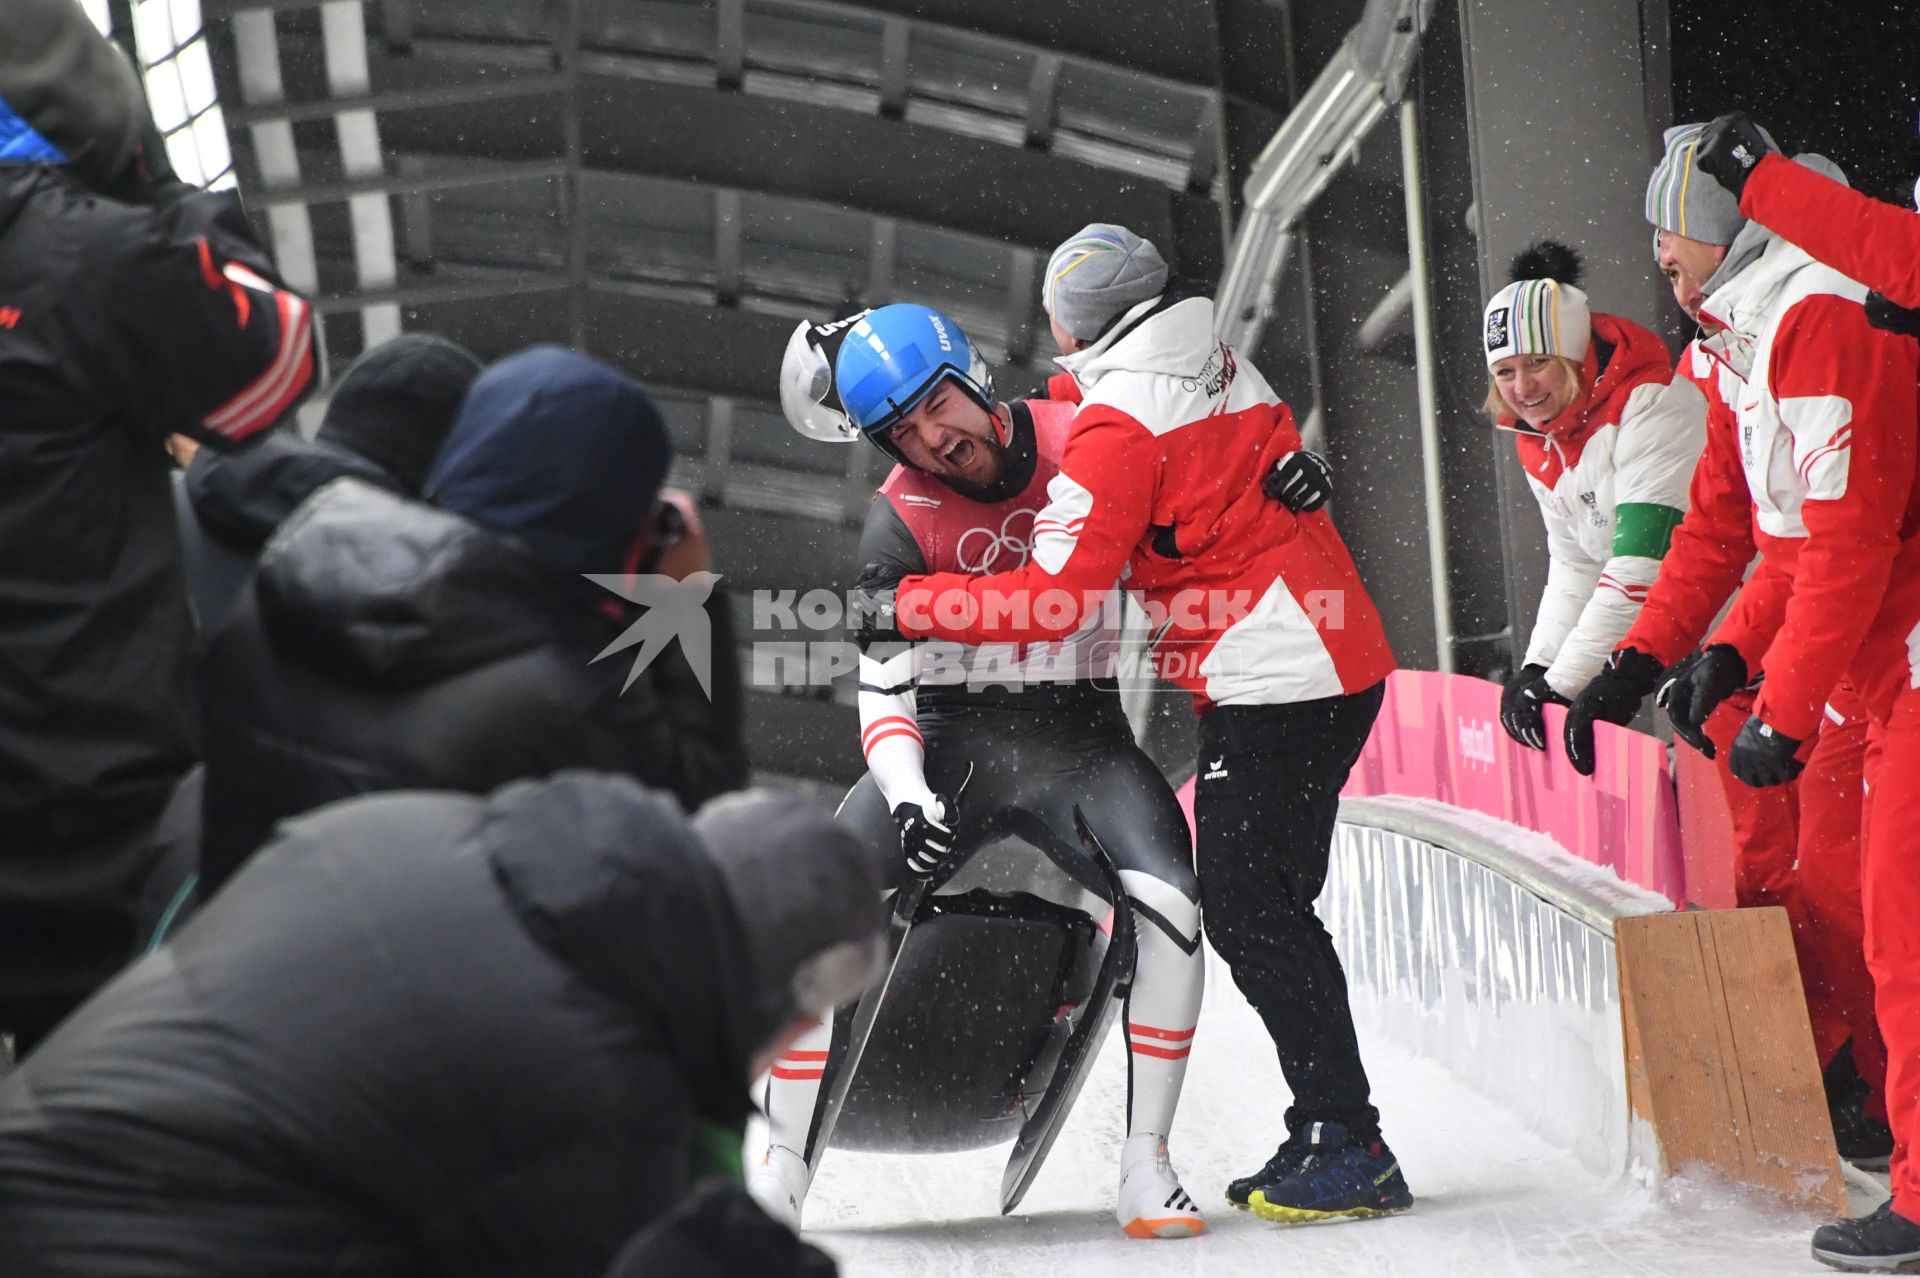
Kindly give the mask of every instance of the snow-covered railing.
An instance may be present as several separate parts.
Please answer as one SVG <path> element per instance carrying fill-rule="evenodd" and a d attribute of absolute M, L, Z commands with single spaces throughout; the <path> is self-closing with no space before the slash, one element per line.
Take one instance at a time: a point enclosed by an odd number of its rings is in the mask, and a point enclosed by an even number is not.
<path fill-rule="evenodd" d="M 1563 851 L 1553 840 L 1490 817 L 1424 799 L 1378 797 L 1343 800 L 1329 883 L 1318 904 L 1343 958 L 1358 1015 L 1419 1054 L 1440 1061 L 1465 1083 L 1517 1115 L 1540 1137 L 1572 1152 L 1599 1174 L 1617 1173 L 1627 1167 L 1629 1131 L 1613 923 L 1619 917 L 1670 910 L 1670 901 Z"/>

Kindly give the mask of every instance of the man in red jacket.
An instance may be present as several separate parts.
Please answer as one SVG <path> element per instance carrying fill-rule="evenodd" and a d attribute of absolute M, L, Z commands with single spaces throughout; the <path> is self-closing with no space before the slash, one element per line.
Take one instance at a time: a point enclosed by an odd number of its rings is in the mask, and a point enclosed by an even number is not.
<path fill-rule="evenodd" d="M 1884 1166 L 1892 1145 L 1884 1107 L 1885 1058 L 1864 953 L 1860 882 L 1862 794 L 1868 715 L 1851 689 L 1836 687 L 1828 700 L 1803 774 L 1788 784 L 1756 788 L 1738 778 L 1730 765 L 1732 745 L 1753 709 L 1768 644 L 1778 630 L 1794 588 L 1796 539 L 1771 540 L 1717 630 L 1659 680 L 1659 699 L 1680 738 L 1714 761 L 1735 835 L 1735 902 L 1742 907 L 1779 905 L 1789 914 L 1818 1059 L 1822 1065 L 1836 1140 L 1843 1157 L 1861 1166 Z M 1646 216 L 1656 229 L 1656 256 L 1681 308 L 1703 329 L 1682 355 L 1679 368 L 1704 392 L 1708 406 L 1708 445 L 1692 486 L 1695 500 L 1718 503 L 1696 516 L 1697 528 L 1719 530 L 1720 544 L 1752 556 L 1754 507 L 1742 470 L 1735 406 L 1746 402 L 1745 381 L 1717 352 L 1722 327 L 1701 314 L 1709 282 L 1718 288 L 1741 273 L 1721 270 L 1748 224 L 1734 199 L 1711 182 L 1688 179 L 1704 128 L 1696 123 L 1669 130 L 1666 154 L 1649 179 Z M 1631 687 L 1621 687 L 1626 696 L 1615 708 L 1629 718 L 1638 704 Z M 1583 731 L 1584 708 L 1570 716 L 1569 730 Z"/>
<path fill-rule="evenodd" d="M 1863 647 L 1858 660 L 1876 680 L 1865 688 L 1877 722 L 1877 759 L 1870 759 L 1864 878 L 1865 946 L 1888 1055 L 1887 1101 L 1895 1142 L 1891 1165 L 1892 1197 L 1873 1214 L 1823 1227 L 1813 1237 L 1813 1255 L 1839 1268 L 1892 1268 L 1920 1260 L 1920 1173 L 1912 1151 L 1920 1120 L 1920 934 L 1912 923 L 1920 909 L 1920 791 L 1910 781 L 1920 766 L 1920 616 L 1908 597 L 1920 586 L 1910 555 L 1898 558 L 1870 637 L 1883 640 L 1877 648 Z M 1915 332 L 1911 307 L 1920 306 L 1920 217 L 1867 198 L 1783 159 L 1742 113 L 1716 119 L 1703 138 L 1698 164 L 1738 198 L 1741 212 L 1822 262 L 1884 296 L 1867 306 L 1877 325 L 1901 332 Z M 1892 489 L 1912 480 L 1914 463 L 1909 450 L 1903 470 L 1864 472 Z M 1850 602 L 1838 604 L 1856 619 L 1865 618 L 1874 577 Z M 1903 346 L 1909 370 L 1914 363 L 1912 340 L 1885 336 L 1879 344 Z M 1911 420 L 1915 391 L 1910 372 L 1906 390 Z M 1912 537 L 1912 498 L 1904 531 Z M 1892 626 L 1880 624 L 1895 602 Z"/>
<path fill-rule="evenodd" d="M 1920 308 L 1920 214 L 1879 201 L 1788 161 L 1743 111 L 1718 117 L 1704 133 L 1697 162 L 1738 200 L 1741 213 L 1808 252 L 1813 257 L 1861 283 L 1898 308 Z M 1920 203 L 1920 184 L 1916 185 L 1916 203 Z"/>
<path fill-rule="evenodd" d="M 1054 251 L 1042 296 L 1080 403 L 1024 568 L 988 576 L 941 573 L 903 578 L 892 600 L 900 632 L 970 644 L 1053 641 L 1071 634 L 1119 576 L 1142 595 L 1154 628 L 1157 672 L 1192 694 L 1201 720 L 1196 851 L 1207 932 L 1273 1037 L 1294 1101 L 1286 1116 L 1289 1137 L 1263 1169 L 1228 1186 L 1229 1200 L 1272 1220 L 1299 1221 L 1400 1211 L 1413 1201 L 1380 1129 L 1354 1032 L 1340 960 L 1313 906 L 1327 873 L 1339 792 L 1377 714 L 1392 659 L 1377 612 L 1324 506 L 1331 484 L 1324 462 L 1304 450 L 1290 414 L 1258 373 L 1213 336 L 1213 301 L 1172 281 L 1155 247 L 1121 227 L 1093 224 Z"/>

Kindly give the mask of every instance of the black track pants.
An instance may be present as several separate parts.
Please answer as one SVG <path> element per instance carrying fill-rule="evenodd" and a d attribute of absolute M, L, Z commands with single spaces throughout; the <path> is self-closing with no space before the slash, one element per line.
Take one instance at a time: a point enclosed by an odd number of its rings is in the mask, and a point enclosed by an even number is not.
<path fill-rule="evenodd" d="M 1384 697 L 1384 684 L 1358 693 L 1303 703 L 1218 707 L 1201 717 L 1199 773 L 1196 786 L 1197 856 L 1206 933 L 1272 1036 L 1293 1101 L 1285 1119 L 1293 1132 L 1312 1121 L 1341 1121 L 1359 1139 L 1377 1135 L 1378 1121 L 1354 1032 L 1344 971 L 1314 904 L 1325 883 L 1341 789 L 1370 732 Z"/>

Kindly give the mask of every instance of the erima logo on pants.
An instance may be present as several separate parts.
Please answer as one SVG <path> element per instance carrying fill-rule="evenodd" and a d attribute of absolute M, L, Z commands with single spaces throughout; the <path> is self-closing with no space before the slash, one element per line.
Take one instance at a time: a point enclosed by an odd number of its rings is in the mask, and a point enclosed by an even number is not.
<path fill-rule="evenodd" d="M 1208 762 L 1208 769 L 1203 776 L 1204 780 L 1225 779 L 1229 774 L 1225 766 L 1225 756 Z"/>

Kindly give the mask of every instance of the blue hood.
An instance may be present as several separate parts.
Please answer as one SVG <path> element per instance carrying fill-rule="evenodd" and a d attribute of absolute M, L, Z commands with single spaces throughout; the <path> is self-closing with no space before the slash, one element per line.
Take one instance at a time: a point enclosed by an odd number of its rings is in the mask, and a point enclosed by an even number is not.
<path fill-rule="evenodd" d="M 0 164 L 41 164 L 64 165 L 67 161 L 66 155 L 43 136 L 20 114 L 13 109 L 4 99 L 0 97 Z"/>
<path fill-rule="evenodd" d="M 491 365 L 471 384 L 449 435 L 427 475 L 424 495 L 431 504 L 518 539 L 544 566 L 568 575 L 620 572 L 645 526 L 670 462 L 670 442 L 663 422 L 645 391 L 626 375 L 600 362 L 559 347 L 537 345 Z"/>

